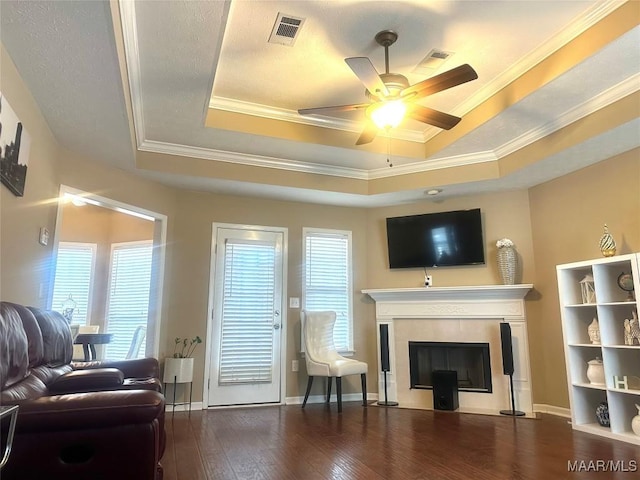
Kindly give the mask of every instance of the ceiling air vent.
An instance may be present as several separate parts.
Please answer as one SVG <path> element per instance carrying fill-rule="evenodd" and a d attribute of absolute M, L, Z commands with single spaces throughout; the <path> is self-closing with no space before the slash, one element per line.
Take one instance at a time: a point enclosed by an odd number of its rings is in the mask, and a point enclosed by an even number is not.
<path fill-rule="evenodd" d="M 437 49 L 432 49 L 418 65 L 414 68 L 413 73 L 426 75 L 430 75 L 441 67 L 441 66 L 455 53 Z"/>
<path fill-rule="evenodd" d="M 289 46 L 293 45 L 304 22 L 304 19 L 294 17 L 290 15 L 279 13 L 276 20 L 269 39 L 269 43 L 281 44 Z"/>

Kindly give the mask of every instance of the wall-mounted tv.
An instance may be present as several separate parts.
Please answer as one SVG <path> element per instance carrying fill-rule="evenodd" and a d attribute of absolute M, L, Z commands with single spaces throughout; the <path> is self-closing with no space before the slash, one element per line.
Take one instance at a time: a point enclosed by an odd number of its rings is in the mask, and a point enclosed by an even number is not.
<path fill-rule="evenodd" d="M 480 209 L 454 211 L 387 218 L 387 232 L 389 263 L 391 269 L 404 268 L 453 266 L 485 264 L 484 247 L 481 214 Z"/>

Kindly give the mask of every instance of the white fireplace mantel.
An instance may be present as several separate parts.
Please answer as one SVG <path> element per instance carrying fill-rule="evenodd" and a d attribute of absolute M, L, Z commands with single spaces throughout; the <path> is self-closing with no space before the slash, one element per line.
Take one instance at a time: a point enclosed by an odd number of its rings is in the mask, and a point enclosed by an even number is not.
<path fill-rule="evenodd" d="M 368 295 L 377 302 L 405 302 L 449 300 L 458 301 L 489 300 L 493 299 L 508 300 L 512 299 L 521 300 L 530 291 L 533 286 L 532 284 L 519 284 L 515 285 L 493 285 L 413 288 L 370 289 L 361 291 Z"/>
<path fill-rule="evenodd" d="M 409 376 L 408 341 L 489 342 L 493 389 L 492 393 L 459 392 L 460 412 L 497 414 L 501 409 L 509 409 L 508 377 L 503 376 L 499 327 L 499 322 L 508 322 L 511 326 L 515 367 L 514 382 L 516 393 L 516 408 L 525 411 L 529 417 L 533 415 L 529 358 L 524 297 L 533 288 L 533 284 L 415 288 L 371 289 L 361 291 L 375 300 L 378 344 L 381 324 L 386 324 L 388 329 L 390 361 L 390 370 L 387 375 L 387 399 L 399 402 L 401 407 L 432 409 L 432 390 L 411 389 Z M 379 375 L 379 398 L 384 396 L 383 375 Z M 378 361 L 378 371 L 381 371 L 380 355 Z"/>

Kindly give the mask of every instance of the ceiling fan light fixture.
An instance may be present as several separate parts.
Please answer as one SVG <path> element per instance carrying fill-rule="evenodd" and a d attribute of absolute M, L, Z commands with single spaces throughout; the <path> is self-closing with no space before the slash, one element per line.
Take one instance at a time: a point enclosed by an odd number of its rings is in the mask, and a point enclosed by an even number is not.
<path fill-rule="evenodd" d="M 406 104 L 401 100 L 392 100 L 388 101 L 384 101 L 373 104 L 367 109 L 367 115 L 379 129 L 393 128 L 397 127 L 401 122 L 403 120 L 406 113 Z"/>

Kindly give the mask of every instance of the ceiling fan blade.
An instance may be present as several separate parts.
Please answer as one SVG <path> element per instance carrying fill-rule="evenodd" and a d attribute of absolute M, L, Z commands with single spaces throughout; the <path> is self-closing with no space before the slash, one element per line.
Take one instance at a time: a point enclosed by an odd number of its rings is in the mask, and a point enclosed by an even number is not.
<path fill-rule="evenodd" d="M 407 114 L 410 117 L 416 120 L 447 130 L 451 129 L 460 122 L 461 118 L 426 107 L 418 105 L 412 105 Z"/>
<path fill-rule="evenodd" d="M 370 93 L 378 97 L 390 95 L 386 86 L 368 57 L 351 57 L 345 59 L 345 61 L 355 74 L 365 86 Z"/>
<path fill-rule="evenodd" d="M 322 107 L 315 108 L 299 109 L 298 112 L 301 115 L 319 114 L 323 114 L 333 112 L 351 111 L 356 110 L 363 109 L 369 106 L 371 104 L 360 104 L 342 105 Z"/>
<path fill-rule="evenodd" d="M 401 97 L 405 98 L 412 95 L 412 100 L 424 97 L 464 83 L 477 79 L 478 75 L 470 65 L 465 64 L 408 87 L 401 92 Z"/>
<path fill-rule="evenodd" d="M 366 122 L 363 130 L 361 134 L 356 143 L 356 145 L 361 145 L 369 143 L 373 141 L 377 134 L 378 128 L 374 124 L 370 122 Z"/>

